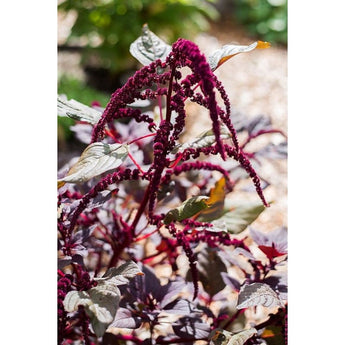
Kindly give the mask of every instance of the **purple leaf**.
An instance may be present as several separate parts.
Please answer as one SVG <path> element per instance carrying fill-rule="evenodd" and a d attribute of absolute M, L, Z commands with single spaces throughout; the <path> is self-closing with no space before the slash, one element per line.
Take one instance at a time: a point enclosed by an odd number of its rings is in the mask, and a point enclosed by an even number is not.
<path fill-rule="evenodd" d="M 174 314 L 187 315 L 195 311 L 194 306 L 187 300 L 183 299 L 179 299 L 177 300 L 172 302 L 167 305 L 163 308 L 164 311 L 170 314 Z"/>
<path fill-rule="evenodd" d="M 263 148 L 259 150 L 256 152 L 256 156 L 260 156 L 271 159 L 286 159 L 288 154 L 287 153 L 287 142 L 281 142 L 283 143 L 276 144 L 270 143 Z"/>
<path fill-rule="evenodd" d="M 271 129 L 271 121 L 269 117 L 263 115 L 259 115 L 251 119 L 250 119 L 248 124 L 247 125 L 247 130 L 250 135 L 254 135 L 260 131 L 263 130 L 267 130 Z"/>
<path fill-rule="evenodd" d="M 233 290 L 238 291 L 239 291 L 241 286 L 240 282 L 236 279 L 232 277 L 227 273 L 225 272 L 221 272 L 221 277 L 222 277 L 225 284 L 231 286 Z"/>
<path fill-rule="evenodd" d="M 112 194 L 113 191 L 107 190 L 105 190 L 98 193 L 97 193 L 96 197 L 92 198 L 89 203 L 87 207 L 85 209 L 86 211 L 90 211 L 93 209 L 101 206 L 107 201 L 111 198 Z"/>
<path fill-rule="evenodd" d="M 213 249 L 207 247 L 198 254 L 198 262 L 197 266 L 199 271 L 199 277 L 201 281 L 206 292 L 212 296 L 213 296 L 222 290 L 226 286 L 220 274 L 222 272 L 226 272 L 227 268 L 222 260 L 219 256 L 217 250 Z"/>
<path fill-rule="evenodd" d="M 198 318 L 192 317 L 184 317 L 173 323 L 172 327 L 176 335 L 182 338 L 187 338 L 202 339 L 207 338 L 210 332 L 210 327 L 209 325 Z"/>
<path fill-rule="evenodd" d="M 72 239 L 72 243 L 77 244 L 81 244 L 87 240 L 89 238 L 96 227 L 96 225 L 94 225 L 87 228 L 82 229 L 78 231 L 74 234 Z"/>
<path fill-rule="evenodd" d="M 284 272 L 280 272 L 273 275 L 269 277 L 264 279 L 263 282 L 269 285 L 274 291 L 278 291 L 279 293 L 279 297 L 284 300 L 287 300 L 287 273 L 286 271 Z"/>
<path fill-rule="evenodd" d="M 274 245 L 275 250 L 280 253 L 283 254 L 283 253 L 287 253 L 287 228 L 285 227 L 280 227 L 270 232 L 266 233 L 261 232 L 252 228 L 250 230 L 250 234 L 253 240 L 260 246 L 272 247 Z"/>
<path fill-rule="evenodd" d="M 116 316 L 114 322 L 109 326 L 112 327 L 123 328 L 127 328 L 134 329 L 139 328 L 142 322 L 143 321 L 141 317 L 137 316 L 133 316 L 131 311 L 127 309 L 123 308 L 119 308 L 116 314 Z"/>
<path fill-rule="evenodd" d="M 153 270 L 147 266 L 143 266 L 143 268 L 142 269 L 145 275 L 143 276 L 144 282 L 144 291 L 147 293 L 152 293 L 153 296 L 160 296 L 161 285 L 159 280 L 156 276 Z M 164 296 L 160 297 L 163 298 L 163 297 Z"/>
<path fill-rule="evenodd" d="M 82 123 L 78 123 L 70 127 L 70 130 L 74 132 L 76 137 L 81 143 L 88 144 L 90 143 L 92 135 L 92 131 L 93 127 L 91 125 Z"/>
<path fill-rule="evenodd" d="M 185 281 L 179 280 L 175 280 L 177 281 L 172 281 L 165 285 L 161 287 L 161 288 L 158 294 L 157 293 L 157 297 L 160 301 L 160 306 L 164 309 L 166 305 L 172 301 L 181 291 L 185 285 Z"/>
<path fill-rule="evenodd" d="M 238 247 L 234 249 L 232 253 L 235 255 L 240 254 L 241 254 L 251 260 L 256 260 L 254 256 L 248 251 L 243 248 L 239 247 Z"/>
<path fill-rule="evenodd" d="M 58 269 L 60 269 L 60 270 L 71 263 L 72 261 L 72 260 L 71 256 L 65 256 L 64 258 L 58 259 Z"/>

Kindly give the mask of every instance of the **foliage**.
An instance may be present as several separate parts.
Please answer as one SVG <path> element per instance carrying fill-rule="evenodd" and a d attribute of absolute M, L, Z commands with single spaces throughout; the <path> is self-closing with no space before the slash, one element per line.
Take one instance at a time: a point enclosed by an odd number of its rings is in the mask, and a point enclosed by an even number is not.
<path fill-rule="evenodd" d="M 96 100 L 98 105 L 105 106 L 107 103 L 109 98 L 108 94 L 101 92 L 90 87 L 79 80 L 65 75 L 59 76 L 58 85 L 58 93 L 61 95 L 68 95 L 68 97 L 74 99 L 78 99 L 82 103 L 90 106 Z M 73 132 L 71 132 L 69 128 L 74 124 L 74 121 L 68 117 L 58 116 L 58 122 L 59 136 L 62 142 L 68 141 L 73 138 Z"/>
<path fill-rule="evenodd" d="M 276 43 L 287 44 L 287 0 L 234 0 L 234 11 L 233 16 L 236 21 L 244 25 L 246 28 L 252 35 L 261 37 L 268 41 Z"/>
<path fill-rule="evenodd" d="M 132 68 L 134 60 L 129 56 L 128 47 L 135 39 L 143 24 L 149 22 L 152 29 L 172 42 L 179 37 L 192 38 L 195 33 L 208 29 L 208 20 L 217 18 L 217 12 L 212 4 L 213 0 L 158 0 L 154 1 L 148 0 L 110 0 L 106 1 L 100 0 L 91 2 L 87 0 L 65 0 L 59 6 L 59 10 L 64 12 L 73 11 L 77 13 L 77 18 L 67 42 L 72 44 L 76 38 L 86 40 L 86 48 L 83 52 L 83 65 L 91 65 L 95 62 L 100 66 L 107 68 L 116 73 Z"/>
<path fill-rule="evenodd" d="M 271 127 L 270 120 L 262 116 L 249 119 L 244 116 L 233 116 L 230 112 L 230 104 L 225 89 L 212 71 L 232 56 L 215 53 L 207 60 L 194 43 L 181 38 L 170 47 L 153 34 L 149 41 L 145 35 L 134 42 L 139 59 L 143 55 L 152 59 L 131 77 L 124 86 L 114 92 L 105 108 L 88 107 L 75 100 L 58 99 L 58 114 L 75 120 L 73 130 L 86 147 L 79 159 L 74 159 L 58 172 L 58 326 L 59 344 L 180 344 L 254 344 L 286 342 L 286 321 L 287 309 L 286 294 L 287 232 L 285 227 L 265 234 L 253 228 L 246 230 L 269 204 L 265 198 L 263 189 L 269 185 L 269 181 L 262 182 L 256 170 L 269 159 L 286 158 L 286 140 L 278 144 L 270 143 L 258 150 L 248 151 L 247 144 L 262 136 L 281 132 Z M 209 113 L 212 128 L 188 142 L 182 142 L 182 135 L 187 129 L 185 123 L 190 101 Z M 271 312 L 263 322 L 254 324 L 248 329 L 247 320 L 241 321 L 247 310 L 253 312 L 258 307 Z M 254 188 L 259 202 L 249 203 L 246 197 L 236 201 L 236 194 L 251 193 Z M 160 59 L 156 59 L 156 53 L 166 51 Z M 234 329 L 239 322 L 242 327 Z"/>
<path fill-rule="evenodd" d="M 78 99 L 78 101 L 82 103 L 91 106 L 92 102 L 97 101 L 101 106 L 105 106 L 108 102 L 109 98 L 109 95 L 94 89 L 86 84 L 80 80 L 75 78 L 72 78 L 66 75 L 60 75 L 58 82 L 58 93 L 68 95 L 68 97 L 74 99 Z"/>

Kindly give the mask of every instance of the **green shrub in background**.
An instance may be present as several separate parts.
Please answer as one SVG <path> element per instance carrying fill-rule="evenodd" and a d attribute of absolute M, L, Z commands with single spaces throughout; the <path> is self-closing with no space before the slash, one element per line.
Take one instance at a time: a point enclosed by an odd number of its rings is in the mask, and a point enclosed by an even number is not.
<path fill-rule="evenodd" d="M 75 99 L 84 104 L 90 106 L 92 102 L 96 101 L 99 102 L 102 107 L 105 107 L 109 100 L 109 94 L 96 90 L 86 85 L 81 81 L 75 78 L 69 77 L 65 75 L 60 75 L 58 82 L 58 94 L 63 94 L 68 95 L 68 99 Z"/>
<path fill-rule="evenodd" d="M 85 44 L 82 56 L 83 65 L 99 66 L 108 69 L 113 73 L 119 73 L 133 67 L 135 62 L 129 52 L 129 45 L 139 36 L 143 24 L 148 23 L 151 29 L 169 42 L 175 41 L 178 37 L 191 38 L 197 33 L 208 29 L 208 20 L 213 20 L 217 18 L 218 12 L 212 4 L 215 0 L 126 0 L 64 0 L 59 5 L 59 11 L 75 11 L 77 18 L 71 30 L 70 35 L 67 40 L 67 45 L 76 42 Z"/>
<path fill-rule="evenodd" d="M 287 44 L 287 0 L 233 0 L 234 4 L 233 16 L 237 22 L 243 24 L 249 33 L 255 36 L 272 43 Z"/>
<path fill-rule="evenodd" d="M 100 91 L 94 89 L 86 85 L 80 80 L 63 75 L 59 77 L 58 84 L 58 94 L 62 95 L 63 94 L 67 95 L 69 99 L 74 99 L 80 102 L 89 106 L 95 101 L 99 102 L 102 107 L 105 107 L 109 100 L 109 95 Z M 73 139 L 74 135 L 70 130 L 70 126 L 72 126 L 76 121 L 68 117 L 64 117 L 58 116 L 58 140 L 61 145 L 65 144 Z"/>

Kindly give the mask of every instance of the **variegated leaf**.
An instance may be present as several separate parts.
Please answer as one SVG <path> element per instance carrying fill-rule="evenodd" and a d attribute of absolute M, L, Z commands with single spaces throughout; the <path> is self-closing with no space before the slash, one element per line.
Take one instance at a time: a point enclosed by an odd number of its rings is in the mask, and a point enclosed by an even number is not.
<path fill-rule="evenodd" d="M 57 103 L 58 116 L 67 116 L 73 119 L 80 121 L 84 121 L 89 123 L 93 125 L 97 123 L 101 117 L 102 112 L 93 108 L 87 106 L 73 99 L 69 100 L 64 100 L 62 97 L 58 96 Z"/>
<path fill-rule="evenodd" d="M 221 329 L 217 329 L 211 332 L 211 345 L 242 345 L 250 338 L 255 334 L 258 332 L 255 328 L 249 328 L 251 329 L 241 331 L 235 334 Z"/>
<path fill-rule="evenodd" d="M 221 48 L 217 50 L 211 55 L 208 57 L 208 61 L 210 66 L 212 70 L 213 71 L 229 59 L 234 56 L 240 53 L 249 52 L 255 49 L 262 49 L 270 47 L 270 43 L 266 42 L 258 41 L 248 45 L 225 45 Z"/>
<path fill-rule="evenodd" d="M 127 145 L 121 144 L 108 144 L 97 142 L 96 143 L 90 144 L 83 152 L 81 156 L 75 165 L 73 165 L 66 176 L 58 181 L 58 186 L 60 187 L 65 183 L 82 183 L 87 181 L 94 177 L 101 175 L 103 173 L 116 168 L 120 166 L 126 158 L 128 154 L 128 149 Z"/>
<path fill-rule="evenodd" d="M 150 30 L 147 24 L 144 24 L 142 30 L 142 35 L 133 42 L 130 46 L 130 52 L 138 61 L 144 65 L 148 65 L 152 62 L 158 59 L 164 60 L 168 55 L 171 51 L 171 46 L 167 44 Z"/>
<path fill-rule="evenodd" d="M 283 306 L 284 305 L 280 298 L 277 294 L 268 284 L 262 283 L 253 283 L 251 284 L 246 284 L 241 287 L 238 298 L 238 302 L 237 309 L 241 309 L 246 308 L 253 306 L 261 305 L 266 307 Z"/>
<path fill-rule="evenodd" d="M 208 197 L 206 196 L 196 196 L 190 198 L 185 201 L 178 207 L 169 211 L 166 215 L 164 219 L 164 224 L 168 224 L 173 221 L 181 221 L 185 219 L 189 218 L 195 215 L 201 211 L 202 210 L 208 207 L 207 203 Z"/>

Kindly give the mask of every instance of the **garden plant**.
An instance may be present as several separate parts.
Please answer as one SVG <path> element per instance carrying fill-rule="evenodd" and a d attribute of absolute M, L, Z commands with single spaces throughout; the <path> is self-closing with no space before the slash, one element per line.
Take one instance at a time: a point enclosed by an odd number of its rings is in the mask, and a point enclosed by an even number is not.
<path fill-rule="evenodd" d="M 89 106 L 62 95 L 58 96 L 58 115 L 72 117 L 76 121 L 71 130 L 86 147 L 79 157 L 74 158 L 58 171 L 58 344 L 212 344 L 216 345 L 271 344 L 287 344 L 287 229 L 282 226 L 270 232 L 258 231 L 252 224 L 273 201 L 265 199 L 265 190 L 271 182 L 260 178 L 260 168 L 269 160 L 286 158 L 285 134 L 274 128 L 267 117 L 233 116 L 227 93 L 214 71 L 234 55 L 270 46 L 267 42 L 259 41 L 247 46 L 227 45 L 206 57 L 193 42 L 180 38 L 171 46 L 162 41 L 145 25 L 141 36 L 130 45 L 130 53 L 144 65 L 124 85 L 113 93 L 104 110 L 96 102 Z M 189 104 L 200 106 L 200 116 L 209 116 L 211 128 L 185 141 Z M 258 138 L 268 137 L 273 133 L 279 133 L 284 140 L 279 144 L 268 143 L 259 149 L 249 150 L 250 144 Z"/>

